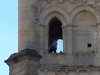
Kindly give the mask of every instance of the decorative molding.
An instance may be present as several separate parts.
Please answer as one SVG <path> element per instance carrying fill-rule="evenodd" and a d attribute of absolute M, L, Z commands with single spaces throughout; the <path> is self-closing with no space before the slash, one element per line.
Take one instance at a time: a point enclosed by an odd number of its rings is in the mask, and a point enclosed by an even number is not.
<path fill-rule="evenodd" d="M 84 3 L 87 3 L 87 0 L 83 0 Z"/>
<path fill-rule="evenodd" d="M 53 2 L 57 2 L 55 3 L 61 4 L 65 2 L 66 1 L 68 1 L 72 3 L 77 2 L 77 0 L 57 0 L 59 1 L 55 0 L 39 0 L 42 1 L 47 1 L 48 5 L 49 4 Z M 100 2 L 100 0 L 91 0 L 93 3 L 97 3 Z M 80 0 L 84 3 L 88 3 L 90 0 Z"/>
<path fill-rule="evenodd" d="M 47 67 L 49 68 L 43 68 L 43 67 L 40 69 L 38 70 L 46 72 L 45 71 L 47 72 L 48 71 L 53 71 L 57 72 L 62 71 L 66 72 L 73 71 L 77 72 L 84 71 L 90 72 L 91 71 L 100 71 L 100 67 L 99 66 L 97 67 L 81 67 L 75 66 L 77 67 L 57 67 L 55 68 L 51 67 L 53 68 Z M 45 66 L 47 66 L 46 64 Z"/>

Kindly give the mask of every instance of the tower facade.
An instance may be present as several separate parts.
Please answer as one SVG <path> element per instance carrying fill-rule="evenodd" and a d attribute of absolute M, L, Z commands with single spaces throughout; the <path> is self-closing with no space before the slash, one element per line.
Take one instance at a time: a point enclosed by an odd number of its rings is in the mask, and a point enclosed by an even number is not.
<path fill-rule="evenodd" d="M 18 53 L 15 53 L 10 56 L 5 62 L 9 65 L 10 71 L 10 75 L 100 75 L 100 0 L 19 0 L 18 4 L 19 12 L 18 16 L 19 26 L 18 33 L 19 31 Z M 51 48 L 52 44 L 59 39 L 63 39 L 63 52 L 58 53 L 56 52 L 56 48 L 54 49 Z"/>

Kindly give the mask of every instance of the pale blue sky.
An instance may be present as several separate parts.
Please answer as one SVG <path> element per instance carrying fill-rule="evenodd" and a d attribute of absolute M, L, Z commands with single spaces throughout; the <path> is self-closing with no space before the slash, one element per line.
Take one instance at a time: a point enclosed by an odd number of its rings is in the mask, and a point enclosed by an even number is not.
<path fill-rule="evenodd" d="M 17 41 L 18 43 L 18 38 L 16 37 L 18 37 L 17 33 L 18 33 L 17 29 L 18 31 L 17 27 L 18 29 L 18 12 L 17 14 L 18 10 L 18 7 L 17 9 L 18 5 L 18 1 L 16 0 L 1 0 L 0 3 L 0 75 L 8 75 L 9 74 L 9 70 L 8 66 L 4 63 L 4 60 L 8 58 L 12 53 L 17 52 L 18 48 Z"/>

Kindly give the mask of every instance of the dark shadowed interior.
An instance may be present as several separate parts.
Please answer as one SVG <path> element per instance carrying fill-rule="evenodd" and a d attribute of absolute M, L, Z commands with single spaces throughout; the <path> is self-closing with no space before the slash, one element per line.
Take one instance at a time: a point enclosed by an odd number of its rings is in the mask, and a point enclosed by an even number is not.
<path fill-rule="evenodd" d="M 62 39 L 62 24 L 60 20 L 56 17 L 54 17 L 50 20 L 49 25 L 49 41 L 48 39 L 49 43 L 49 47 L 56 39 L 57 42 L 58 39 Z"/>

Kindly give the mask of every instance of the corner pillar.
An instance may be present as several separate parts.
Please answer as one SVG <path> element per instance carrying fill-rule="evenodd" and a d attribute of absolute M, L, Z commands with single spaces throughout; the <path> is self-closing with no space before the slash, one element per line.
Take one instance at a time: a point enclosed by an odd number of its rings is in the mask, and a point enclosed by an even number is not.
<path fill-rule="evenodd" d="M 6 61 L 5 59 L 5 64 L 6 62 L 9 67 L 10 71 L 9 75 L 38 75 L 38 71 L 37 73 L 40 63 L 40 59 L 43 57 L 41 56 L 37 53 L 38 52 L 32 49 L 25 49 L 23 50 L 22 50 L 17 53 L 12 54 Z"/>

